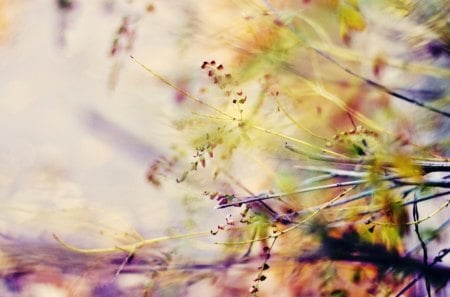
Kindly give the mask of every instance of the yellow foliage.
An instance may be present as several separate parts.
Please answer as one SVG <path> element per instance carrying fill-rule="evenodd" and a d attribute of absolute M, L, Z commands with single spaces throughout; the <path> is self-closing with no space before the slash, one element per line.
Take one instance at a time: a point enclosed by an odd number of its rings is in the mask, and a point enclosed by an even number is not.
<path fill-rule="evenodd" d="M 411 160 L 407 157 L 403 155 L 398 155 L 393 157 L 393 163 L 395 168 L 398 172 L 398 174 L 404 177 L 411 178 L 414 182 L 419 182 L 423 180 L 423 176 L 421 170 L 417 165 L 413 164 Z"/>
<path fill-rule="evenodd" d="M 349 38 L 349 33 L 352 31 L 363 31 L 366 27 L 366 23 L 360 12 L 358 7 L 356 1 L 351 1 L 356 3 L 349 4 L 343 3 L 339 6 L 339 12 L 338 10 L 339 18 L 339 22 L 340 34 L 341 38 L 345 39 Z"/>

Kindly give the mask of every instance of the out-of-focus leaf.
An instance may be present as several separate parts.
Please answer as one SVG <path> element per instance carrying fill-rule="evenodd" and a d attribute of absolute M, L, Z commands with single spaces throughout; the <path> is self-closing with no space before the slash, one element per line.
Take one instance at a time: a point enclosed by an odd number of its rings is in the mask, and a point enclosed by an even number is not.
<path fill-rule="evenodd" d="M 411 162 L 411 160 L 404 156 L 400 155 L 394 157 L 393 162 L 394 165 L 400 175 L 406 177 L 411 178 L 415 181 L 420 182 L 422 179 L 422 173 L 419 167 L 418 167 Z"/>
<path fill-rule="evenodd" d="M 298 179 L 294 174 L 286 172 L 283 172 L 277 177 L 276 182 L 277 185 L 281 192 L 291 192 L 295 191 L 298 187 Z"/>
<path fill-rule="evenodd" d="M 342 3 L 339 7 L 339 22 L 340 34 L 341 38 L 345 41 L 349 39 L 351 31 L 363 31 L 366 27 L 366 23 L 364 19 L 359 10 L 357 5 L 353 5 Z"/>
<path fill-rule="evenodd" d="M 246 81 L 265 72 L 270 72 L 285 65 L 286 61 L 290 59 L 295 49 L 301 46 L 301 41 L 288 27 L 290 20 L 278 20 L 267 17 L 255 20 L 255 24 L 251 24 L 251 29 L 241 37 L 242 43 L 240 53 L 237 57 L 238 62 L 241 66 L 241 71 L 238 76 L 240 81 Z"/>

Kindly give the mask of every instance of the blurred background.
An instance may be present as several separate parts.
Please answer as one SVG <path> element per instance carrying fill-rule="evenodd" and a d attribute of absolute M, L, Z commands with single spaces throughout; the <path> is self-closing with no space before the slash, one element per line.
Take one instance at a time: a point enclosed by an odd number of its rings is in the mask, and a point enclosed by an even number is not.
<path fill-rule="evenodd" d="M 0 127 L 3 137 L 0 152 L 0 184 L 2 211 L 0 218 L 1 233 L 6 236 L 24 236 L 48 240 L 48 232 L 68 233 L 74 236 L 86 237 L 85 232 L 77 231 L 78 226 L 98 225 L 98 218 L 105 220 L 105 226 L 127 230 L 125 223 L 140 228 L 140 232 L 162 231 L 160 226 L 170 226 L 173 219 L 173 200 L 163 196 L 147 184 L 146 173 L 151 162 L 169 146 L 170 133 L 169 122 L 177 103 L 173 90 L 156 81 L 129 58 L 131 54 L 144 63 L 176 80 L 181 80 L 188 66 L 186 60 L 198 67 L 202 60 L 202 52 L 191 60 L 179 57 L 191 53 L 181 50 L 179 44 L 183 42 L 181 30 L 187 31 L 186 24 L 189 20 L 186 10 L 195 8 L 190 1 L 162 1 L 155 3 L 148 1 L 5 1 L 0 4 L 1 21 Z"/>

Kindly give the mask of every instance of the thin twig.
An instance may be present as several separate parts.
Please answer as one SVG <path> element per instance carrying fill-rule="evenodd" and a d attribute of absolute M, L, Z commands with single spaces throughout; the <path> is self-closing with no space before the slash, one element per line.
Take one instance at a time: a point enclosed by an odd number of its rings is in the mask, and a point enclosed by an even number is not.
<path fill-rule="evenodd" d="M 285 148 L 293 152 L 314 160 L 332 163 L 338 163 L 350 165 L 360 165 L 371 166 L 375 164 L 376 159 L 372 157 L 367 157 L 359 159 L 345 157 L 344 159 L 331 156 L 315 154 L 302 150 L 287 143 L 285 143 Z M 450 172 L 450 162 L 446 159 L 442 161 L 430 161 L 419 159 L 410 158 L 412 165 L 417 166 L 423 173 L 438 172 Z M 394 164 L 391 162 L 382 162 L 379 165 L 386 167 L 394 167 Z"/>
<path fill-rule="evenodd" d="M 346 156 L 335 152 L 325 148 L 319 147 L 310 143 L 290 136 L 262 127 L 254 125 L 249 125 L 249 127 L 253 128 L 260 131 L 280 137 L 287 140 L 312 148 L 319 151 L 328 153 L 328 154 L 343 158 L 344 158 L 345 160 Z"/>
<path fill-rule="evenodd" d="M 419 219 L 415 219 L 412 221 L 399 224 L 390 222 L 373 222 L 371 223 L 375 225 L 388 226 L 409 225 L 415 225 L 430 219 L 438 213 L 450 205 L 450 200 L 448 200 L 438 208 L 428 215 Z"/>
<path fill-rule="evenodd" d="M 439 238 L 439 236 L 443 230 L 449 227 L 450 225 L 450 218 L 448 218 L 444 223 L 440 225 L 437 229 L 433 230 L 432 235 L 422 241 L 426 244 L 428 244 L 435 239 Z M 422 247 L 421 243 L 416 246 L 408 251 L 405 255 L 406 256 L 408 256 L 420 250 Z"/>
<path fill-rule="evenodd" d="M 298 194 L 326 189 L 343 187 L 368 183 L 368 179 L 358 179 L 360 180 L 355 180 L 324 185 L 317 186 L 300 189 L 295 191 L 286 193 L 268 194 L 262 194 L 255 196 L 246 197 L 238 198 L 240 200 L 226 204 L 217 206 L 216 209 L 228 208 L 228 207 L 251 203 L 264 200 L 275 199 L 292 195 L 296 195 Z M 387 181 L 394 180 L 400 178 L 397 176 L 389 176 L 378 179 L 378 181 Z"/>
<path fill-rule="evenodd" d="M 347 73 L 365 82 L 369 85 L 374 87 L 392 96 L 407 102 L 426 109 L 433 112 L 443 115 L 445 117 L 450 118 L 450 112 L 436 108 L 416 99 L 403 95 L 390 89 L 385 86 L 378 83 L 357 73 L 342 65 L 333 57 L 326 53 L 318 49 L 309 46 L 312 50 L 327 60 L 331 62 Z"/>
<path fill-rule="evenodd" d="M 258 292 L 261 281 L 264 281 L 265 277 L 263 274 L 264 272 L 267 268 L 265 267 L 268 267 L 267 263 L 271 256 L 272 251 L 279 236 L 275 236 L 269 248 L 265 251 L 266 255 L 262 264 L 258 272 L 257 276 L 255 280 L 255 284 L 256 285 L 252 286 L 253 296 L 257 297 L 257 292 Z"/>
<path fill-rule="evenodd" d="M 367 172 L 360 172 L 347 170 L 343 170 L 332 168 L 323 167 L 315 166 L 310 166 L 296 165 L 293 167 L 300 169 L 310 171 L 321 172 L 333 174 L 334 176 L 345 177 L 360 177 L 358 178 L 365 177 L 366 177 L 370 174 Z"/>
<path fill-rule="evenodd" d="M 449 180 L 441 179 L 423 179 L 419 181 L 413 181 L 405 179 L 399 179 L 394 182 L 403 185 L 414 185 L 426 187 L 443 188 L 450 188 L 450 182 Z"/>
<path fill-rule="evenodd" d="M 439 197 L 443 196 L 448 195 L 450 194 L 450 191 L 446 191 L 444 192 L 436 193 L 421 197 L 414 201 L 411 201 L 403 203 L 402 206 L 406 206 L 418 202 L 416 203 L 422 202 L 433 199 Z"/>
<path fill-rule="evenodd" d="M 290 115 L 287 111 L 281 104 L 277 97 L 275 96 L 273 96 L 274 100 L 275 100 L 278 107 L 286 116 L 292 123 L 300 129 L 315 137 L 320 139 L 324 141 L 328 141 L 328 139 L 319 135 L 318 135 L 309 129 L 303 126 Z"/>
<path fill-rule="evenodd" d="M 343 204 L 351 202 L 362 198 L 366 196 L 370 195 L 370 191 L 362 192 L 350 197 L 345 200 L 332 204 L 330 207 L 339 206 Z M 363 216 L 377 213 L 385 209 L 385 206 L 381 206 L 370 210 L 367 210 L 354 214 L 356 216 Z M 435 198 L 449 194 L 450 194 L 450 190 L 449 192 L 444 192 L 426 196 L 418 199 L 416 202 L 419 203 Z M 447 206 L 448 202 L 447 201 L 431 214 L 426 217 L 422 218 L 418 223 L 429 219 L 433 216 L 438 212 L 443 210 Z M 375 225 L 388 226 L 398 226 L 398 224 L 382 222 L 370 222 Z M 414 201 L 410 201 L 403 203 L 398 203 L 397 206 L 406 206 L 410 205 L 414 203 Z M 329 223 L 336 223 L 345 219 L 340 218 L 335 220 Z M 418 221 L 412 221 L 402 224 L 412 225 Z M 386 188 L 387 189 L 394 188 L 398 187 L 396 185 L 392 185 Z M 377 189 L 379 190 L 374 189 L 373 191 L 381 191 L 386 189 Z M 450 225 L 450 219 L 447 223 Z M 303 210 L 298 213 L 302 214 Z M 421 247 L 419 245 L 416 249 Z M 345 208 L 341 210 L 346 210 Z M 295 216 L 295 212 L 293 215 Z"/>
<path fill-rule="evenodd" d="M 179 239 L 210 235 L 210 231 L 200 232 L 194 233 L 160 237 L 142 240 L 132 244 L 125 245 L 106 248 L 97 248 L 89 249 L 79 248 L 69 244 L 60 239 L 56 234 L 53 234 L 54 239 L 61 245 L 67 249 L 75 252 L 87 254 L 96 254 L 122 252 L 134 253 L 134 252 L 142 247 L 169 240 Z"/>
<path fill-rule="evenodd" d="M 326 208 L 330 205 L 334 203 L 338 200 L 345 196 L 347 193 L 356 188 L 356 185 L 348 188 L 343 191 L 338 195 L 326 203 L 316 207 L 312 213 L 305 218 L 291 226 L 275 234 L 263 237 L 264 238 L 257 238 L 250 240 L 235 242 L 218 242 L 215 244 L 228 245 L 238 245 L 252 243 L 254 242 L 267 240 L 273 238 L 277 238 L 282 235 L 291 231 L 303 225 L 319 214 L 322 210 Z"/>
<path fill-rule="evenodd" d="M 419 227 L 419 220 L 420 220 L 417 201 L 418 195 L 418 191 L 415 191 L 414 195 L 413 214 L 413 218 L 416 222 L 414 225 L 415 232 L 420 242 L 423 252 L 423 261 L 424 265 L 428 266 L 428 254 L 427 247 L 422 238 L 420 234 Z M 425 285 L 428 297 L 431 297 L 431 292 L 430 281 L 427 275 L 426 274 L 424 275 L 425 279 Z"/>
<path fill-rule="evenodd" d="M 449 253 L 450 253 L 450 249 L 448 247 L 447 249 L 441 250 L 434 260 L 430 265 L 426 266 L 425 270 L 429 273 L 434 270 L 432 270 L 434 265 L 435 265 L 440 262 L 442 262 L 443 258 Z M 419 280 L 425 275 L 425 272 L 422 272 L 396 294 L 396 297 L 400 297 L 407 291 Z M 450 270 L 449 272 L 447 268 L 447 271 L 443 271 L 438 273 L 439 276 L 447 276 L 447 282 L 450 276 Z"/>

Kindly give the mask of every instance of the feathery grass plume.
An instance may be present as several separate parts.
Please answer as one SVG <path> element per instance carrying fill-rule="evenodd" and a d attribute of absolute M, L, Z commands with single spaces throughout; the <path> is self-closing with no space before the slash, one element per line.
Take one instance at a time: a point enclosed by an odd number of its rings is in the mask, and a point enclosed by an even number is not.
<path fill-rule="evenodd" d="M 416 91 L 409 91 L 403 81 L 385 80 L 400 71 L 417 78 L 443 80 L 448 78 L 447 70 L 428 59 L 412 61 L 416 51 L 401 57 L 388 50 L 371 54 L 358 43 L 386 25 L 370 18 L 378 13 L 392 8 L 392 18 L 397 18 L 396 8 L 388 4 L 372 5 L 363 1 L 306 2 L 299 9 L 287 2 L 281 4 L 265 1 L 264 5 L 254 3 L 243 22 L 247 29 L 235 32 L 230 39 L 236 52 L 230 74 L 221 71 L 229 68 L 215 61 L 205 61 L 201 67 L 219 90 L 210 97 L 207 92 L 191 98 L 203 111 L 186 114 L 189 132 L 194 150 L 192 171 L 202 167 L 208 169 L 206 156 L 214 149 L 213 176 L 202 176 L 204 186 L 211 179 L 207 194 L 216 201 L 218 209 L 240 209 L 241 221 L 230 224 L 228 218 L 210 233 L 226 236 L 216 243 L 224 246 L 224 253 L 235 260 L 240 255 L 251 264 L 256 256 L 262 260 L 248 291 L 254 296 L 272 289 L 271 278 L 283 284 L 285 289 L 295 295 L 313 292 L 332 296 L 389 295 L 404 291 L 417 276 L 426 280 L 425 293 L 442 289 L 448 278 L 449 267 L 408 254 L 408 242 L 418 236 L 424 255 L 430 254 L 428 241 L 420 236 L 419 225 L 443 213 L 447 204 L 445 188 L 450 187 L 446 174 L 450 168 L 444 152 L 438 146 L 423 146 L 425 131 L 436 128 L 409 121 L 401 110 L 410 108 L 413 113 L 437 116 L 444 122 L 448 121 L 447 111 L 426 97 L 411 96 Z M 424 189 L 431 191 L 437 206 L 431 206 L 430 215 L 420 217 L 416 208 L 430 209 L 425 203 Z M 423 39 L 433 41 L 435 27 L 422 28 Z M 415 13 L 404 18 L 411 28 L 420 28 Z M 390 36 L 381 34 L 380 40 L 388 44 Z M 411 11 L 425 8 L 404 5 Z M 324 15 L 335 16 L 329 21 L 322 21 Z M 435 258 L 444 254 L 434 247 Z M 195 177 L 184 181 L 195 186 Z M 170 82 L 156 74 L 157 78 L 172 86 Z M 280 262 L 290 269 L 280 269 Z M 417 41 L 406 38 L 405 44 Z M 410 226 L 415 226 L 416 232 L 412 234 Z M 367 67 L 372 67 L 371 73 L 366 72 Z M 441 270 L 446 276 L 438 276 Z"/>

